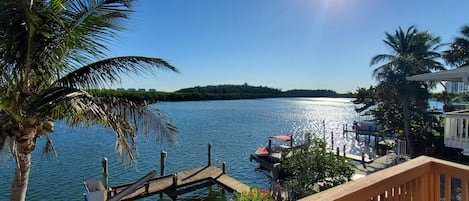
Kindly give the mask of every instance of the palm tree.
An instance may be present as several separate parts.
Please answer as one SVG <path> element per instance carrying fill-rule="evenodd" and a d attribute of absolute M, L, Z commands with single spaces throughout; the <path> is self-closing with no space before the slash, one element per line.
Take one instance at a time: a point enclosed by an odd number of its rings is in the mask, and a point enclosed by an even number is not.
<path fill-rule="evenodd" d="M 386 39 L 384 43 L 391 48 L 392 54 L 379 54 L 372 58 L 370 66 L 379 65 L 373 72 L 373 76 L 380 82 L 380 86 L 386 88 L 386 96 L 392 96 L 398 99 L 402 108 L 402 112 L 404 120 L 404 129 L 410 154 L 414 154 L 413 143 L 411 139 L 411 105 L 417 102 L 426 102 L 419 99 L 428 98 L 428 90 L 429 86 L 425 83 L 410 81 L 406 80 L 406 76 L 430 72 L 433 70 L 440 70 L 444 69 L 441 63 L 435 60 L 441 56 L 436 50 L 440 45 L 440 37 L 434 37 L 428 32 L 419 32 L 414 26 L 410 26 L 405 33 L 400 26 L 394 34 L 386 33 Z M 420 106 L 420 109 L 424 109 L 425 107 Z"/>
<path fill-rule="evenodd" d="M 449 112 L 454 111 L 455 107 L 453 105 L 454 102 L 461 100 L 461 96 L 459 94 L 455 93 L 449 92 L 446 90 L 445 90 L 440 93 L 436 93 L 432 95 L 433 99 L 435 99 L 435 100 L 443 103 L 443 111 L 445 112 Z"/>
<path fill-rule="evenodd" d="M 35 151 L 36 141 L 41 138 L 47 141 L 44 151 L 55 153 L 49 133 L 54 131 L 53 120 L 60 120 L 71 126 L 82 124 L 89 125 L 102 125 L 115 131 L 116 137 L 116 150 L 125 161 L 135 161 L 136 144 L 135 139 L 137 130 L 147 134 L 147 132 L 166 136 L 171 143 L 177 131 L 161 111 L 151 111 L 144 102 L 135 102 L 109 97 L 95 97 L 90 89 L 101 89 L 120 81 L 120 75 L 125 74 L 153 73 L 157 69 L 165 69 L 177 72 L 176 68 L 161 59 L 155 58 L 131 56 L 126 57 L 106 58 L 107 46 L 116 38 L 116 34 L 124 28 L 122 23 L 132 11 L 134 0 L 3 0 L 0 3 L 0 82 L 0 149 L 8 148 L 16 162 L 14 177 L 11 190 L 11 200 L 25 200 L 31 164 L 31 153 Z M 145 129 L 136 129 L 141 126 Z"/>
<path fill-rule="evenodd" d="M 468 25 L 461 27 L 461 31 L 462 37 L 458 37 L 454 39 L 454 40 L 451 44 L 450 49 L 444 52 L 443 56 L 444 58 L 448 63 L 458 67 L 465 65 L 469 65 L 469 25 Z"/>

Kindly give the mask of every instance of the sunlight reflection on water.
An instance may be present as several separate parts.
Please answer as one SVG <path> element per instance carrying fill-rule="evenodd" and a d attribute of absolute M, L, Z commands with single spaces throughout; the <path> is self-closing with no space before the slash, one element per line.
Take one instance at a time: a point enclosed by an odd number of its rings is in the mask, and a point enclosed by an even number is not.
<path fill-rule="evenodd" d="M 304 132 L 310 132 L 318 137 L 324 137 L 330 144 L 332 131 L 334 135 L 335 146 L 342 148 L 345 144 L 347 152 L 358 154 L 362 152 L 372 153 L 370 149 L 363 140 L 356 142 L 353 134 L 343 135 L 342 129 L 344 124 L 351 126 L 352 122 L 361 119 L 355 111 L 350 99 L 312 98 L 280 98 L 274 99 L 239 100 L 223 101 L 165 102 L 155 105 L 168 113 L 180 131 L 178 138 L 179 146 L 171 147 L 164 143 L 155 143 L 155 139 L 138 138 L 139 150 L 138 163 L 131 165 L 121 165 L 114 151 L 114 134 L 100 127 L 69 129 L 58 121 L 56 131 L 51 136 L 55 143 L 59 155 L 59 159 L 50 161 L 41 159 L 40 149 L 43 143 L 41 139 L 39 144 L 37 152 L 33 154 L 33 164 L 30 185 L 28 193 L 28 200 L 83 200 L 82 194 L 83 190 L 82 182 L 87 179 L 101 179 L 101 159 L 106 156 L 109 160 L 110 184 L 115 185 L 134 181 L 154 169 L 159 170 L 159 157 L 162 150 L 167 151 L 168 155 L 166 163 L 167 173 L 172 173 L 206 165 L 207 161 L 207 144 L 212 142 L 212 163 L 219 165 L 225 161 L 227 165 L 227 174 L 248 185 L 265 189 L 269 187 L 269 179 L 265 173 L 256 171 L 257 163 L 249 161 L 249 155 L 266 142 L 268 137 L 274 135 L 293 135 L 298 139 L 303 139 Z M 0 180 L 0 200 L 7 200 L 14 166 L 11 159 L 0 165 L 0 177 L 5 179 Z M 191 194 L 180 196 L 179 200 L 225 200 L 223 192 L 217 187 L 213 187 L 211 191 L 204 189 L 199 190 Z M 148 199 L 153 200 L 157 199 L 158 195 Z"/>

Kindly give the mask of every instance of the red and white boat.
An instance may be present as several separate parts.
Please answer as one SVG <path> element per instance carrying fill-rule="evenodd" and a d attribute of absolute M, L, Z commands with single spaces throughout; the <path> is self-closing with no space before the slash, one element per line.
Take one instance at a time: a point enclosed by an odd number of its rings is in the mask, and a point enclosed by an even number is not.
<path fill-rule="evenodd" d="M 269 141 L 267 146 L 265 147 L 258 148 L 255 153 L 256 156 L 260 158 L 265 158 L 278 159 L 280 160 L 282 158 L 281 155 L 282 150 L 287 149 L 293 147 L 293 138 L 292 136 L 284 135 L 276 135 L 278 136 L 273 136 L 269 137 Z"/>

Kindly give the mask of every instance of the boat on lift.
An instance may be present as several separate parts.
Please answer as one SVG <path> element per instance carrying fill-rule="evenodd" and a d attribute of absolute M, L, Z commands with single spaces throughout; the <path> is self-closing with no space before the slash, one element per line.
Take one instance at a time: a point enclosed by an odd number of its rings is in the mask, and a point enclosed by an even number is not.
<path fill-rule="evenodd" d="M 255 152 L 255 155 L 259 158 L 267 160 L 276 161 L 276 162 L 281 160 L 282 158 L 282 150 L 288 149 L 292 149 L 294 141 L 292 136 L 284 135 L 275 135 L 277 136 L 273 136 L 269 137 L 268 145 L 267 146 L 258 148 Z"/>

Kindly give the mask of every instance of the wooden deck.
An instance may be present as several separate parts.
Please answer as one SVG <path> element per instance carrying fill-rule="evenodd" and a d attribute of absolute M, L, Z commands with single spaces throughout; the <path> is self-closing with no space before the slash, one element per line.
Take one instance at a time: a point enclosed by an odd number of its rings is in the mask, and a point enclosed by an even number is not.
<path fill-rule="evenodd" d="M 229 192 L 236 192 L 249 191 L 250 187 L 225 174 L 222 169 L 212 166 L 206 166 L 170 175 L 155 178 L 150 180 L 134 192 L 126 196 L 121 200 L 130 200 L 139 199 L 161 193 L 165 193 L 166 194 L 174 199 L 179 195 L 185 193 L 201 188 L 216 184 L 220 185 Z M 132 184 L 127 184 L 119 186 L 113 187 L 112 186 L 111 197 L 115 195 L 130 186 Z"/>

